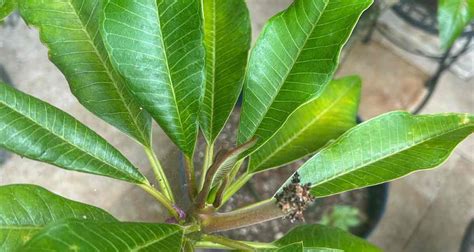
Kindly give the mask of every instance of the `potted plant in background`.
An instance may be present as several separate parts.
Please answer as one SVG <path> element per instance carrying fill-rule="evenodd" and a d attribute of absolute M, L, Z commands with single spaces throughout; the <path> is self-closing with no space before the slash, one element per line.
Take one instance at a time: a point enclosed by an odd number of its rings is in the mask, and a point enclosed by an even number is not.
<path fill-rule="evenodd" d="M 0 187 L 0 235 L 3 251 L 83 250 L 90 251 L 126 251 L 131 250 L 192 251 L 196 248 L 285 251 L 380 251 L 377 247 L 340 229 L 315 224 L 298 226 L 279 239 L 270 243 L 234 240 L 214 234 L 282 217 L 292 222 L 303 220 L 303 211 L 314 201 L 327 196 L 392 180 L 416 171 L 436 167 L 446 160 L 457 144 L 474 131 L 474 116 L 467 114 L 442 114 L 415 116 L 405 112 L 388 113 L 356 126 L 356 114 L 361 84 L 357 76 L 332 80 L 341 50 L 362 12 L 370 6 L 370 0 L 297 0 L 287 9 L 269 20 L 250 54 L 250 24 L 244 0 L 219 1 L 205 0 L 164 1 L 94 0 L 72 1 L 19 0 L 18 5 L 23 20 L 39 29 L 42 41 L 48 46 L 51 59 L 65 75 L 75 96 L 91 112 L 135 139 L 148 155 L 156 177 L 157 187 L 117 150 L 89 128 L 57 108 L 4 84 L 0 85 L 0 146 L 25 157 L 52 164 L 65 169 L 105 176 L 135 184 L 154 197 L 170 213 L 166 223 L 135 223 L 119 221 L 101 209 L 65 199 L 34 185 L 9 185 Z M 225 212 L 219 210 L 235 193 L 257 173 L 283 165 L 309 155 L 313 155 L 269 198 L 245 207 Z M 190 207 L 175 204 L 175 199 L 186 195 L 174 195 L 152 147 L 151 126 L 152 117 L 184 154 L 186 162 L 185 169 Z M 232 110 L 243 86 L 244 95 L 236 146 L 215 153 L 215 142 Z M 207 144 L 200 179 L 196 178 L 193 159 L 198 132 L 202 132 Z M 244 160 L 249 160 L 246 167 L 240 168 Z"/>

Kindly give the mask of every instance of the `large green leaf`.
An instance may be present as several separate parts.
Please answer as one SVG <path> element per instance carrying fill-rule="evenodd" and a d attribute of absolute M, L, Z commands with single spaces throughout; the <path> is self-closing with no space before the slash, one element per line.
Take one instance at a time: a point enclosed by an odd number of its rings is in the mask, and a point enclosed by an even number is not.
<path fill-rule="evenodd" d="M 302 241 L 290 244 L 285 244 L 278 248 L 262 249 L 256 249 L 256 251 L 261 252 L 344 252 L 343 250 L 337 249 L 328 248 L 316 247 L 305 247 Z"/>
<path fill-rule="evenodd" d="M 17 6 L 17 0 L 0 0 L 0 21 L 1 21 L 13 12 Z"/>
<path fill-rule="evenodd" d="M 60 222 L 49 226 L 32 238 L 20 251 L 40 252 L 45 251 L 151 251 L 159 251 L 180 252 L 183 239 L 183 231 L 178 225 L 164 224 L 138 223 L 108 223 L 88 221 L 72 220 Z"/>
<path fill-rule="evenodd" d="M 153 117 L 183 152 L 189 156 L 193 153 L 197 132 L 197 124 L 201 93 L 203 89 L 204 67 L 204 48 L 202 39 L 200 0 L 141 0 L 105 0 L 103 10 L 102 33 L 106 42 L 106 46 L 115 67 L 126 77 L 130 89 L 142 105 Z"/>
<path fill-rule="evenodd" d="M 359 102 L 361 86 L 359 77 L 347 77 L 342 79 L 333 81 L 322 91 L 318 97 L 303 105 L 290 115 L 288 119 L 278 131 L 262 146 L 251 155 L 249 167 L 249 172 L 259 172 L 274 167 L 280 166 L 313 153 L 322 147 L 329 141 L 336 138 L 352 127 L 356 125 L 356 118 Z"/>
<path fill-rule="evenodd" d="M 243 106 L 238 138 L 239 143 L 243 143 L 253 136 L 257 136 L 259 140 L 258 146 L 267 141 L 282 125 L 291 113 L 312 97 L 316 96 L 331 79 L 338 64 L 341 49 L 348 39 L 361 13 L 371 4 L 372 0 L 296 0 L 293 4 L 285 11 L 272 18 L 265 27 L 263 31 L 251 53 L 245 82 Z"/>
<path fill-rule="evenodd" d="M 461 34 L 466 26 L 473 20 L 474 16 L 474 0 L 439 0 L 438 5 L 438 20 L 440 33 L 441 47 L 445 49 L 449 48 Z"/>
<path fill-rule="evenodd" d="M 289 231 L 285 236 L 274 242 L 275 245 L 280 246 L 292 244 L 298 242 L 302 242 L 304 247 L 309 249 L 304 251 L 334 251 L 333 249 L 337 249 L 350 252 L 362 252 L 383 251 L 364 240 L 353 235 L 336 228 L 319 225 L 315 224 L 316 225 L 301 225 Z M 319 250 L 316 247 L 323 247 Z M 314 250 L 310 249 L 314 247 Z M 323 248 L 329 248 L 325 250 Z"/>
<path fill-rule="evenodd" d="M 203 0 L 204 30 L 204 42 L 206 50 L 206 82 L 205 91 L 200 116 L 200 124 L 205 137 L 209 143 L 214 142 L 217 136 L 224 126 L 230 114 L 241 91 L 249 47 L 250 47 L 251 35 L 250 20 L 248 10 L 244 0 Z"/>
<path fill-rule="evenodd" d="M 146 183 L 146 178 L 116 149 L 93 131 L 68 114 L 49 104 L 16 90 L 9 86 L 0 82 L 0 147 L 12 151 L 22 156 L 52 164 L 66 169 L 106 176 L 134 183 Z"/>
<path fill-rule="evenodd" d="M 14 251 L 32 238 L 34 234 L 41 230 L 44 226 L 62 219 L 69 219 L 74 218 L 101 221 L 116 221 L 114 217 L 102 210 L 98 208 L 63 198 L 35 185 L 9 185 L 0 187 L 0 251 Z"/>
<path fill-rule="evenodd" d="M 41 40 L 48 46 L 50 59 L 63 73 L 69 82 L 72 92 L 85 107 L 96 115 L 134 138 L 145 146 L 150 146 L 151 119 L 146 112 L 142 110 L 131 94 L 126 88 L 123 78 L 114 70 L 108 58 L 99 30 L 100 0 L 57 0 L 53 1 L 35 0 L 21 0 L 20 5 L 21 14 L 28 24 L 39 28 Z"/>
<path fill-rule="evenodd" d="M 311 193 L 316 196 L 322 197 L 354 189 L 378 184 L 398 178 L 418 170 L 434 168 L 445 161 L 458 143 L 471 134 L 474 130 L 474 116 L 466 114 L 446 114 L 414 116 L 405 112 L 391 112 L 368 121 L 348 131 L 334 142 L 322 150 L 304 164 L 298 171 L 301 178 L 301 183 L 311 183 L 312 187 Z"/>

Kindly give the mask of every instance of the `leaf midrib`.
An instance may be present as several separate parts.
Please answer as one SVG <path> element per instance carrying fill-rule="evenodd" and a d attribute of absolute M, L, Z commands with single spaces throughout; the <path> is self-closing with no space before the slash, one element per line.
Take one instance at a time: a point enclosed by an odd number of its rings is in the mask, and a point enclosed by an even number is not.
<path fill-rule="evenodd" d="M 128 117 L 130 118 L 142 139 L 147 144 L 146 148 L 150 144 L 147 140 L 147 138 L 144 134 L 140 128 L 138 123 L 136 120 L 137 117 L 132 116 L 133 114 L 127 103 L 126 104 L 125 99 L 120 91 L 119 87 L 117 85 L 118 82 L 110 68 L 110 64 L 107 64 L 102 57 L 103 57 L 99 52 L 95 43 L 88 31 L 87 28 L 88 23 L 84 23 L 75 7 L 73 6 L 71 1 L 67 1 L 68 5 L 73 9 L 75 15 L 80 22 L 83 28 L 82 29 L 89 41 L 89 42 L 94 49 L 95 53 L 105 69 L 108 76 L 112 82 L 111 82 L 120 98 L 121 103 L 123 104 L 126 109 L 128 113 Z M 91 13 L 91 17 L 99 4 L 99 1 L 97 1 L 92 12 Z"/>
<path fill-rule="evenodd" d="M 341 177 L 345 175 L 364 168 L 368 166 L 372 165 L 384 159 L 397 155 L 402 152 L 406 151 L 416 146 L 435 139 L 444 135 L 449 134 L 456 131 L 461 130 L 465 128 L 471 127 L 474 125 L 468 124 L 464 125 L 464 126 L 434 135 L 421 141 L 415 143 L 404 148 L 400 149 L 393 153 L 389 153 L 374 160 L 372 160 L 367 163 L 362 164 L 352 169 L 349 169 L 346 171 L 328 178 L 325 178 L 324 181 L 320 182 L 316 184 L 312 184 L 311 188 L 314 188 L 320 185 L 328 182 L 338 177 Z"/>
<path fill-rule="evenodd" d="M 13 111 L 15 113 L 26 119 L 31 121 L 32 123 L 45 130 L 49 133 L 58 138 L 62 140 L 66 143 L 75 148 L 81 151 L 86 154 L 93 159 L 97 160 L 106 165 L 112 168 L 117 172 L 126 178 L 132 178 L 132 180 L 136 182 L 143 183 L 143 181 L 139 181 L 134 178 L 133 178 L 126 173 L 117 168 L 113 165 L 102 159 L 85 150 L 78 146 L 70 142 L 61 136 L 60 136 L 53 131 L 44 126 L 30 117 L 18 111 L 14 108 L 9 106 L 8 104 L 1 100 L 0 99 L 0 104 L 2 104 L 6 107 Z M 69 115 L 65 113 L 64 115 L 65 117 L 69 117 Z M 80 123 L 76 121 L 75 122 L 76 126 Z M 57 115 L 55 110 L 54 115 L 55 118 Z M 97 135 L 95 135 L 95 137 L 100 137 Z M 30 99 L 32 98 L 28 97 L 26 98 Z M 89 131 L 91 130 L 86 127 Z M 84 127 L 86 126 L 81 125 Z"/>
<path fill-rule="evenodd" d="M 167 46 L 166 48 L 162 29 L 161 18 L 159 8 L 157 2 L 158 1 L 154 1 L 156 9 L 157 20 L 158 24 L 157 30 L 159 31 L 159 41 L 163 50 L 162 51 L 164 57 L 163 59 L 165 63 L 166 70 L 168 74 L 167 75 L 169 83 L 169 86 L 173 96 L 173 102 L 174 102 L 178 120 L 181 134 L 182 134 L 179 140 L 180 142 L 184 142 L 187 146 L 188 144 L 186 140 L 186 134 L 183 125 L 180 112 L 179 105 L 177 102 L 176 96 L 173 83 L 174 83 L 171 77 L 171 72 L 169 66 L 167 51 Z"/>
<path fill-rule="evenodd" d="M 256 168 L 263 163 L 263 164 L 277 154 L 278 152 L 295 139 L 299 137 L 301 135 L 325 114 L 335 106 L 340 101 L 351 91 L 354 85 L 352 85 L 349 89 L 338 97 L 332 104 L 322 111 L 321 112 L 318 116 L 313 119 L 304 127 L 290 138 L 282 144 L 273 152 L 255 166 Z M 301 106 L 295 110 L 295 112 L 300 108 L 314 101 L 313 99 L 313 101 L 309 101 Z M 274 136 L 283 128 L 284 124 L 283 125 L 278 131 L 277 129 L 276 133 L 272 136 Z M 271 138 L 270 138 L 266 143 L 270 142 Z M 291 117 L 291 113 L 290 116 L 288 117 Z M 317 99 L 319 98 L 314 98 Z M 310 154 L 312 153 L 307 153 Z"/>
<path fill-rule="evenodd" d="M 166 235 L 152 240 L 134 248 L 130 251 L 140 251 L 140 250 L 148 247 L 153 245 L 154 244 L 159 242 L 180 232 L 180 230 L 176 230 Z"/>
<path fill-rule="evenodd" d="M 273 104 L 281 89 L 284 85 L 286 82 L 288 77 L 292 71 L 301 54 L 304 50 L 303 51 L 304 48 L 307 44 L 307 42 L 312 35 L 316 26 L 318 24 L 326 9 L 329 4 L 330 0 L 327 0 L 323 8 L 320 12 L 320 14 L 316 21 L 312 25 L 311 30 L 307 35 L 304 42 L 302 47 L 298 48 L 298 52 L 291 65 L 288 69 L 289 69 L 283 78 L 281 84 L 277 89 L 276 95 L 273 96 L 271 100 L 269 108 L 265 108 L 265 113 L 258 125 L 255 129 L 251 135 L 255 135 L 255 134 L 258 130 L 259 129 L 261 124 L 266 117 L 272 104 Z M 283 14 L 287 14 L 286 10 L 285 12 L 281 14 L 278 18 L 282 18 L 284 24 L 287 29 L 289 29 L 286 23 L 286 19 L 283 19 Z M 273 134 L 269 137 L 264 142 L 259 145 L 261 146 L 263 145 L 279 130 L 277 129 L 274 134 Z M 303 32 L 305 35 L 307 34 Z"/>
<path fill-rule="evenodd" d="M 12 225 L 0 225 L 0 233 L 2 229 L 3 230 L 39 230 L 43 228 L 45 226 L 43 225 L 16 225 L 18 226 Z"/>

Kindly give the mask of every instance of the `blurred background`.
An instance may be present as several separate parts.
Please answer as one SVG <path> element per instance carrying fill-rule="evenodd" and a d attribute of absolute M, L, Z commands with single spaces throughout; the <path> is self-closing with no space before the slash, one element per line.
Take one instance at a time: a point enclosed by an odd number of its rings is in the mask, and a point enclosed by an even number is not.
<path fill-rule="evenodd" d="M 436 15 L 436 0 L 411 0 L 407 1 L 379 1 L 366 12 L 343 52 L 340 68 L 335 76 L 360 75 L 363 81 L 362 103 L 360 109 L 360 119 L 365 120 L 391 110 L 406 110 L 418 113 L 461 112 L 474 113 L 474 59 L 473 24 L 468 28 L 448 52 L 439 49 Z M 462 143 L 443 166 L 433 171 L 417 173 L 386 185 L 320 200 L 307 212 L 307 222 L 320 222 L 341 227 L 365 237 L 387 251 L 473 251 L 474 233 L 467 232 L 474 217 L 474 138 L 470 137 Z M 0 28 L 0 78 L 23 91 L 48 102 L 68 112 L 100 134 L 121 151 L 146 174 L 151 175 L 147 159 L 137 144 L 84 109 L 71 94 L 65 78 L 49 60 L 47 50 L 41 43 L 36 30 L 28 28 L 18 15 L 13 15 Z M 160 220 L 163 215 L 158 205 L 142 191 L 125 183 L 106 178 L 66 171 L 0 151 L 0 185 L 18 183 L 37 184 L 63 196 L 88 203 L 106 209 L 121 220 L 152 221 Z M 297 167 L 298 163 L 280 172 L 281 176 L 271 176 L 275 171 L 260 174 L 229 203 L 229 207 L 244 204 L 273 191 L 282 181 L 270 177 L 283 177 Z M 177 179 L 172 183 L 176 192 L 183 191 L 179 174 L 180 160 L 179 152 L 159 128 L 155 127 L 155 148 L 168 174 Z M 291 0 L 248 0 L 252 21 L 254 42 L 268 18 L 290 5 Z M 235 238 L 265 241 L 277 238 L 291 225 L 281 220 L 228 233 Z"/>

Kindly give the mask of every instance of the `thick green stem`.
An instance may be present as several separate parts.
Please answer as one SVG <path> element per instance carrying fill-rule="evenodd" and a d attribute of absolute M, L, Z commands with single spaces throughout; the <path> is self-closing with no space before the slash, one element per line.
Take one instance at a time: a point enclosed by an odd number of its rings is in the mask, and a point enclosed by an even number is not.
<path fill-rule="evenodd" d="M 221 205 L 222 205 L 226 202 L 238 191 L 250 180 L 253 175 L 246 172 L 233 183 L 229 186 L 227 190 L 226 190 L 222 199 Z"/>
<path fill-rule="evenodd" d="M 255 249 L 254 248 L 242 242 L 234 240 L 219 236 L 209 235 L 205 234 L 201 237 L 203 241 L 208 241 L 216 244 L 220 244 L 232 249 L 243 250 L 248 251 L 252 251 Z"/>
<path fill-rule="evenodd" d="M 205 180 L 205 176 L 208 169 L 210 165 L 211 165 L 213 161 L 214 151 L 214 143 L 209 143 L 206 147 L 203 166 L 202 168 L 200 181 L 199 190 L 201 190 L 204 184 Z"/>
<path fill-rule="evenodd" d="M 193 201 L 197 193 L 197 190 L 195 178 L 194 165 L 192 157 L 185 156 L 185 174 L 187 181 L 187 187 L 189 196 L 191 200 L 192 201 Z"/>
<path fill-rule="evenodd" d="M 172 202 L 168 199 L 160 192 L 154 188 L 150 185 L 147 185 L 141 184 L 137 186 L 139 186 L 145 191 L 155 198 L 156 200 L 162 204 L 175 219 L 179 221 L 179 215 L 174 207 Z"/>
<path fill-rule="evenodd" d="M 202 228 L 203 231 L 209 233 L 223 231 L 240 228 L 268 221 L 282 217 L 285 215 L 277 205 L 276 203 L 276 199 L 271 198 L 264 201 L 227 213 L 220 213 L 202 214 L 200 215 Z"/>
<path fill-rule="evenodd" d="M 159 161 L 151 147 L 145 147 L 145 151 L 149 160 L 156 178 L 159 184 L 159 186 L 165 196 L 173 203 L 175 202 L 174 199 L 172 191 L 166 176 L 161 166 Z"/>

